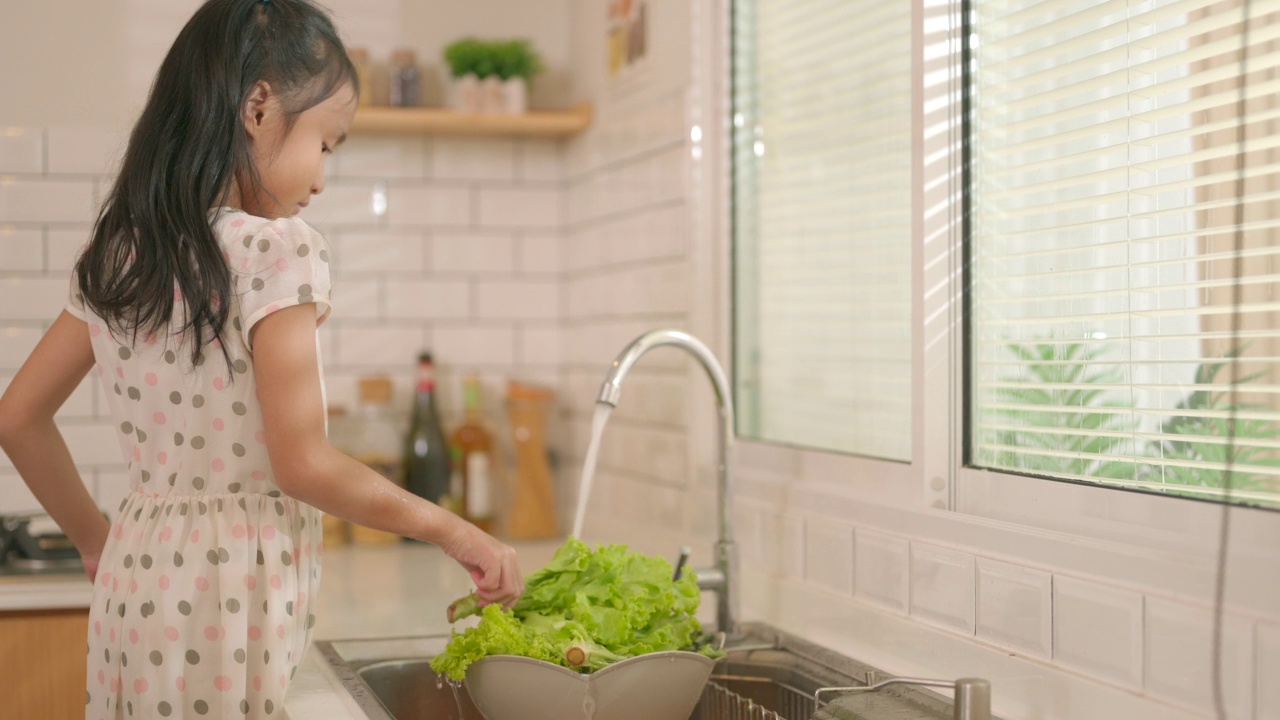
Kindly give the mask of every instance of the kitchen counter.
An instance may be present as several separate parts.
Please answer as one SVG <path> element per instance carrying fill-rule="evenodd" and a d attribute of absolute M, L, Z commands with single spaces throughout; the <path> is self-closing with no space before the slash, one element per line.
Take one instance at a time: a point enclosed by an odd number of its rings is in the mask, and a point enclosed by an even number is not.
<path fill-rule="evenodd" d="M 445 615 L 448 603 L 470 591 L 473 583 L 463 569 L 434 546 L 403 543 L 386 546 L 348 546 L 325 549 L 315 639 L 326 640 L 382 638 L 447 634 L 450 628 Z M 303 660 L 285 703 L 290 717 L 311 720 L 364 720 L 365 716 L 349 698 L 312 648 Z M 0 576 L 0 611 L 84 608 L 90 603 L 92 588 L 83 574 Z M 563 540 L 515 543 L 522 571 L 526 574 L 547 564 Z"/>

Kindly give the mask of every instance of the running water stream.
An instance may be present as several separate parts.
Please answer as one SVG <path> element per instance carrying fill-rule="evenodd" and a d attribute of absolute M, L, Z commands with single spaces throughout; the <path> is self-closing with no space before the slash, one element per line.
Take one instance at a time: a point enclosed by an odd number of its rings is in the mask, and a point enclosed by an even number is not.
<path fill-rule="evenodd" d="M 578 495 L 578 499 L 571 537 L 580 539 L 587 506 L 594 479 L 602 435 L 613 406 L 603 403 L 597 403 L 593 420 L 591 437 L 583 467 Z"/>

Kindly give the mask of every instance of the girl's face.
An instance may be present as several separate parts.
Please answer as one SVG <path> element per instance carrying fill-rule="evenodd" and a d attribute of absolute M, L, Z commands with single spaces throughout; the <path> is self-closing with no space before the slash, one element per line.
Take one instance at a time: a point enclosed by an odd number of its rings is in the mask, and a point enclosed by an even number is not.
<path fill-rule="evenodd" d="M 265 83 L 259 83 L 246 102 L 244 117 L 252 157 L 257 169 L 260 182 L 256 189 L 251 182 L 237 182 L 238 192 L 232 193 L 232 203 L 250 214 L 272 219 L 295 215 L 324 189 L 325 163 L 336 147 L 344 141 L 356 110 L 356 97 L 350 85 L 344 85 L 325 100 L 296 116 L 292 127 L 288 129 L 281 101 Z"/>

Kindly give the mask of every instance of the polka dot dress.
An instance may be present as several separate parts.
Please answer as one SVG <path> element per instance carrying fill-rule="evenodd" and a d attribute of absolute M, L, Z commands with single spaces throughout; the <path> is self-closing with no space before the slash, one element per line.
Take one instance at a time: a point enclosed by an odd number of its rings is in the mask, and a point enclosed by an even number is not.
<path fill-rule="evenodd" d="M 86 311 L 73 283 L 68 311 L 88 323 L 99 378 L 106 392 L 122 453 L 129 467 L 131 491 L 121 505 L 103 554 L 93 594 L 88 636 L 87 720 L 126 718 L 280 718 L 287 687 L 311 639 L 320 570 L 321 530 L 318 511 L 282 494 L 271 472 L 253 374 L 250 332 L 259 320 L 280 308 L 315 302 L 321 323 L 329 314 L 329 258 L 324 238 L 296 217 L 272 221 L 225 209 L 210 217 L 233 276 L 234 299 L 223 338 L 232 361 L 228 368 L 219 347 L 209 346 L 202 364 L 192 364 L 190 342 L 177 332 L 140 337 L 134 345 L 108 331 L 101 319 Z M 181 295 L 175 291 L 175 317 L 181 318 Z"/>

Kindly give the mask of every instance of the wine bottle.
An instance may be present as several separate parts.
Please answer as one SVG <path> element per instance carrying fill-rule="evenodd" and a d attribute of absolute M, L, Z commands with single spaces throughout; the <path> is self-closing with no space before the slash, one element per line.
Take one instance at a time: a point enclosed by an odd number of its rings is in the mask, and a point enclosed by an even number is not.
<path fill-rule="evenodd" d="M 492 532 L 494 516 L 494 503 L 491 472 L 494 446 L 493 438 L 484 421 L 479 378 L 470 374 L 464 381 L 464 421 L 452 433 L 452 444 L 461 451 L 462 493 L 463 516 L 486 532 Z"/>
<path fill-rule="evenodd" d="M 419 358 L 415 399 L 411 422 L 406 441 L 404 459 L 405 486 L 412 493 L 438 504 L 449 493 L 450 471 L 450 449 L 446 442 L 434 397 L 435 377 L 433 360 L 429 353 L 423 353 Z"/>

